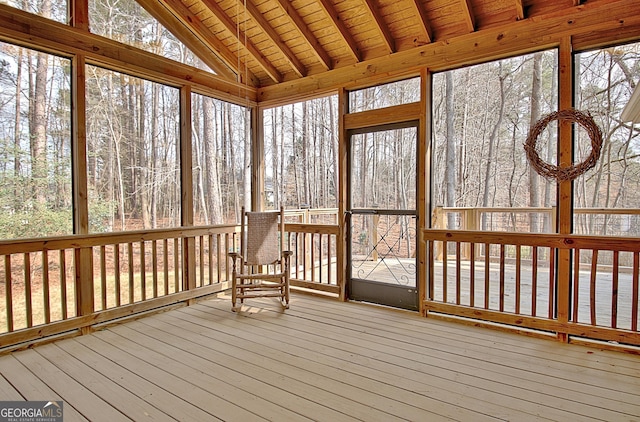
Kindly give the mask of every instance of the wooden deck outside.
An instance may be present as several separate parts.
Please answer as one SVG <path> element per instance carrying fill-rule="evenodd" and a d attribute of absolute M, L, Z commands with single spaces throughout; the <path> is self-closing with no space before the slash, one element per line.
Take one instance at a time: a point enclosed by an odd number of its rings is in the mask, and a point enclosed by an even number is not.
<path fill-rule="evenodd" d="M 229 297 L 216 298 L 107 328 L 89 335 L 66 339 L 0 357 L 0 400 L 64 400 L 65 421 L 169 420 L 192 421 L 225 420 L 313 420 L 336 421 L 450 420 L 471 421 L 496 420 L 617 421 L 640 420 L 640 357 L 512 334 L 420 317 L 419 314 L 304 295 L 294 295 L 291 308 L 282 313 L 271 299 L 251 300 L 240 314 L 231 313 Z"/>

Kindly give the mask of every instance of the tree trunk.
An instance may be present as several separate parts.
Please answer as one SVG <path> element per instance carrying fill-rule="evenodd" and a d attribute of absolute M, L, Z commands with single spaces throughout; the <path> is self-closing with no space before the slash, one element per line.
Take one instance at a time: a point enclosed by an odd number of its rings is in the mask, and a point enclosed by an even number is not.
<path fill-rule="evenodd" d="M 203 97 L 203 129 L 204 137 L 201 142 L 204 146 L 204 169 L 206 173 L 207 200 L 209 220 L 209 224 L 223 224 L 222 209 L 222 194 L 220 184 L 219 161 L 215 145 L 216 134 L 214 125 L 215 119 L 214 99 L 207 97 Z"/>
<path fill-rule="evenodd" d="M 498 114 L 498 119 L 492 130 L 489 141 L 487 157 L 488 157 L 485 169 L 484 182 L 483 207 L 489 207 L 489 188 L 491 176 L 492 164 L 492 160 L 494 156 L 494 149 L 497 142 L 499 130 L 503 119 L 505 99 L 504 90 L 504 77 L 502 74 L 502 64 L 501 61 L 498 69 L 500 93 L 499 91 L 500 98 L 500 102 Z M 486 213 L 482 220 L 482 229 L 487 231 Z"/>
<path fill-rule="evenodd" d="M 533 63 L 531 97 L 531 110 L 529 128 L 533 127 L 540 117 L 541 89 L 541 71 L 542 53 L 536 53 L 533 57 Z M 534 168 L 529 165 L 529 207 L 540 207 L 539 181 L 539 177 Z M 533 233 L 539 232 L 538 221 L 538 216 L 535 214 L 530 214 L 529 231 Z"/>
<path fill-rule="evenodd" d="M 445 190 L 445 207 L 456 207 L 456 189 L 457 185 L 456 176 L 456 148 L 454 122 L 455 122 L 455 111 L 453 83 L 453 72 L 446 72 L 445 86 L 446 108 L 446 140 L 444 177 L 446 189 Z M 448 228 L 452 229 L 455 225 L 455 216 L 449 213 L 448 222 Z"/>

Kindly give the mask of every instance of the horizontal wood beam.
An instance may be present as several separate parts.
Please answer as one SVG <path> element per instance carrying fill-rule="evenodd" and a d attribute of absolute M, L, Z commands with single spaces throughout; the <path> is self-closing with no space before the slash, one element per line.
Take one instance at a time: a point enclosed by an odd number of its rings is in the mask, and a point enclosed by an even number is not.
<path fill-rule="evenodd" d="M 344 117 L 344 126 L 345 130 L 376 127 L 376 126 L 396 124 L 420 119 L 421 115 L 421 103 L 412 103 L 355 113 L 346 114 Z"/>
<path fill-rule="evenodd" d="M 0 4 L 0 40 L 17 44 L 30 48 L 47 51 L 69 57 L 78 54 L 85 55 L 87 63 L 98 64 L 134 75 L 159 81 L 173 86 L 192 85 L 194 92 L 204 93 L 226 101 L 243 104 L 248 100 L 255 103 L 256 99 L 256 89 L 242 84 L 159 56 L 112 40 L 47 19 Z"/>
<path fill-rule="evenodd" d="M 476 27 L 475 19 L 471 3 L 471 0 L 459 0 L 462 7 L 462 15 L 464 19 L 468 32 L 474 32 Z"/>
<path fill-rule="evenodd" d="M 310 29 L 309 29 L 302 18 L 288 0 L 277 0 L 277 2 L 306 41 L 311 48 L 314 54 L 320 62 L 324 69 L 328 70 L 333 68 L 333 62 L 331 58 Z"/>
<path fill-rule="evenodd" d="M 342 87 L 353 89 L 397 79 L 404 75 L 419 74 L 421 68 L 427 67 L 431 71 L 440 71 L 541 50 L 558 46 L 562 37 L 589 34 L 595 31 L 602 32 L 597 42 L 604 43 L 602 36 L 617 39 L 617 33 L 622 32 L 635 39 L 640 39 L 640 15 L 628 13 L 637 7 L 636 0 L 619 0 L 603 3 L 586 3 L 568 12 L 564 10 L 512 23 L 499 28 L 491 28 L 411 49 L 300 79 L 258 89 L 258 99 L 262 107 L 299 101 L 300 98 L 310 98 L 336 91 Z M 587 48 L 586 42 L 581 46 Z"/>
<path fill-rule="evenodd" d="M 249 54 L 267 74 L 276 83 L 282 82 L 283 78 L 279 71 L 266 59 L 249 39 L 245 35 L 244 31 L 240 30 L 238 24 L 234 23 L 217 2 L 212 0 L 202 0 L 203 4 L 208 8 L 225 28 L 246 50 Z M 237 16 L 237 20 L 240 21 L 240 16 Z"/>
<path fill-rule="evenodd" d="M 376 23 L 376 27 L 382 36 L 388 53 L 392 53 L 396 51 L 395 41 L 388 26 L 385 22 L 380 13 L 378 6 L 374 2 L 374 0 L 364 0 L 367 10 L 370 14 Z"/>
<path fill-rule="evenodd" d="M 525 19 L 525 15 L 523 3 L 523 0 L 514 0 L 514 5 L 516 13 L 516 18 L 517 20 L 521 20 Z"/>
<path fill-rule="evenodd" d="M 232 54 L 229 50 L 219 44 L 214 36 L 190 10 L 179 1 L 175 0 L 136 0 L 138 4 L 157 20 L 216 73 L 235 81 L 240 73 Z"/>
<path fill-rule="evenodd" d="M 419 0 L 411 0 L 410 2 L 411 6 L 415 12 L 415 14 L 419 21 L 420 27 L 425 38 L 427 43 L 433 42 L 433 36 L 431 27 L 430 23 L 423 6 Z"/>
<path fill-rule="evenodd" d="M 339 16 L 332 3 L 328 0 L 319 0 L 327 16 L 334 26 L 338 33 L 347 45 L 350 53 L 357 62 L 362 62 L 362 54 L 355 40 L 349 30 L 344 23 L 344 22 Z"/>
<path fill-rule="evenodd" d="M 253 2 L 253 0 L 245 0 L 245 4 L 248 12 L 251 17 L 257 24 L 263 33 L 269 37 L 269 38 L 283 55 L 296 74 L 300 77 L 306 76 L 307 72 L 305 67 L 287 45 L 282 40 L 274 29 L 260 12 Z"/>

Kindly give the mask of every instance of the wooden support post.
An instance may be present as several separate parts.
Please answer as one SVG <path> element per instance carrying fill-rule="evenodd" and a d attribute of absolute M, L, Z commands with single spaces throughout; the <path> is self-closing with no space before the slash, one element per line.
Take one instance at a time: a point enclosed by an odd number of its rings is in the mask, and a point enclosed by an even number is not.
<path fill-rule="evenodd" d="M 569 317 L 571 274 L 571 249 L 558 249 L 556 301 L 557 306 L 556 311 L 558 321 L 562 324 L 567 324 Z M 560 110 L 569 109 L 573 104 L 573 60 L 571 38 L 567 36 L 561 40 L 559 48 L 559 88 L 559 104 Z M 573 181 L 565 181 L 558 184 L 558 234 L 571 234 L 573 227 L 572 223 L 573 215 Z M 558 154 L 559 166 L 567 167 L 572 165 L 573 157 L 573 139 L 572 126 L 570 122 L 562 122 L 559 126 L 559 149 Z M 560 341 L 568 342 L 568 333 L 557 332 L 557 336 Z"/>
<path fill-rule="evenodd" d="M 72 160 L 74 168 L 73 177 L 74 234 L 89 234 L 88 209 L 87 168 L 86 150 L 85 89 L 85 57 L 77 54 L 72 60 Z M 76 316 L 91 315 L 94 311 L 93 255 L 93 248 L 79 248 L 74 251 L 74 261 L 76 293 Z M 83 334 L 89 333 L 93 329 L 89 326 L 80 328 Z"/>
<path fill-rule="evenodd" d="M 428 292 L 428 286 L 432 286 L 431 279 L 433 272 L 429 266 L 433 260 L 428 260 L 427 256 L 433 256 L 433 251 L 430 251 L 424 237 L 424 229 L 428 228 L 429 222 L 429 210 L 431 206 L 428 202 L 431 182 L 430 178 L 431 146 L 430 140 L 431 136 L 431 73 L 424 67 L 420 73 L 420 108 L 418 129 L 417 166 L 417 180 L 416 193 L 417 219 L 416 223 L 417 237 L 417 274 L 416 285 L 418 292 L 418 309 L 423 316 L 427 317 L 427 311 L 424 303 L 427 297 L 432 297 L 432 292 Z"/>
<path fill-rule="evenodd" d="M 193 199 L 192 152 L 192 137 L 191 124 L 192 120 L 191 99 L 191 87 L 187 85 L 180 88 L 180 119 L 181 123 L 180 130 L 180 154 L 181 176 L 181 224 L 184 228 L 194 226 Z M 183 290 L 191 290 L 196 288 L 196 243 L 194 237 L 186 237 L 182 239 Z M 194 300 L 189 300 L 187 304 L 192 304 Z"/>
<path fill-rule="evenodd" d="M 347 152 L 348 154 L 347 142 L 349 141 L 347 132 L 344 121 L 345 116 L 348 112 L 348 92 L 342 87 L 338 92 L 338 110 L 339 132 L 338 161 L 338 215 L 339 233 L 336 243 L 337 247 L 336 268 L 337 283 L 339 287 L 339 296 L 340 300 L 346 301 L 348 298 L 346 274 L 347 255 L 347 228 L 350 218 L 347 214 L 347 175 L 348 170 L 347 165 L 348 161 Z"/>

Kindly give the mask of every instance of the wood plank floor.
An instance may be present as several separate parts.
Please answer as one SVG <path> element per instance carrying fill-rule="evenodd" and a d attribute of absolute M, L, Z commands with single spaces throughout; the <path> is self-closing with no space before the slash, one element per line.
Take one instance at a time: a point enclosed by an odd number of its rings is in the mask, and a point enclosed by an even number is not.
<path fill-rule="evenodd" d="M 448 420 L 471 421 L 499 420 L 514 421 L 640 421 L 640 357 L 424 318 L 413 313 L 304 295 L 293 295 L 291 308 L 283 313 L 270 299 L 249 301 L 240 314 L 230 313 L 230 300 L 226 297 L 209 299 L 192 305 L 117 325 L 88 335 L 66 339 L 0 357 L 0 400 L 64 400 L 65 421 L 173 420 L 184 421 L 310 421 L 431 421 Z"/>

